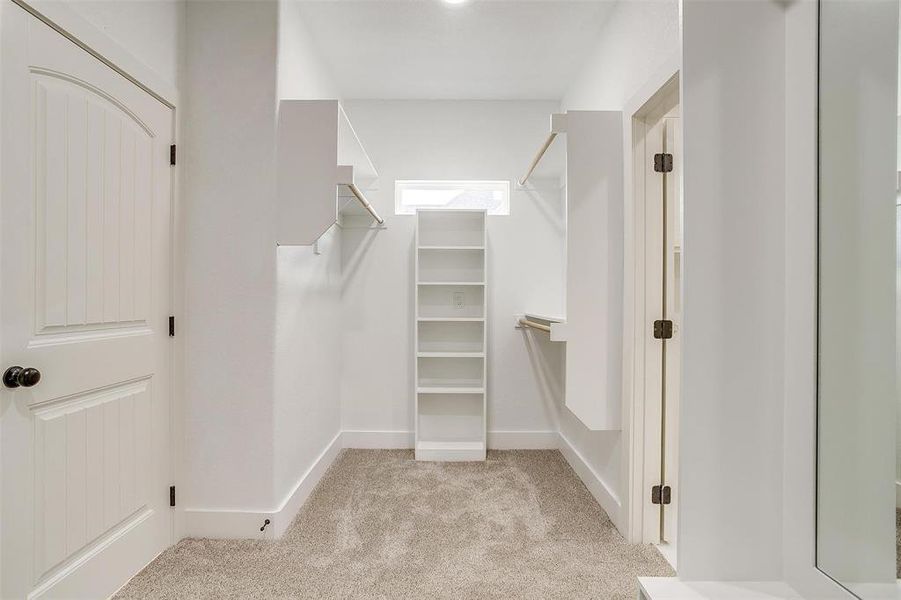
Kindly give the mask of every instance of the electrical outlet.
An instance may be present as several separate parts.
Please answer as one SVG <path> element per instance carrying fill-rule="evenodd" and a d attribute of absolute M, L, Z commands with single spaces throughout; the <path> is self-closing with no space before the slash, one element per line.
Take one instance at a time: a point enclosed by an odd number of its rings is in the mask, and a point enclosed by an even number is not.
<path fill-rule="evenodd" d="M 458 291 L 453 293 L 453 304 L 455 309 L 460 310 L 464 308 L 465 303 L 464 292 Z"/>

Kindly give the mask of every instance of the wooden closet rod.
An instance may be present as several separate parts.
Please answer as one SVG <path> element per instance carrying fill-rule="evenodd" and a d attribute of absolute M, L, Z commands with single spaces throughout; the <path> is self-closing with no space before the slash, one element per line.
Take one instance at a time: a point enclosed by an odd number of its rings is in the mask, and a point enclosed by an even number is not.
<path fill-rule="evenodd" d="M 519 181 L 519 185 L 523 187 L 552 143 L 557 135 L 557 132 L 552 131 L 548 136 L 543 144 L 533 159 L 526 173 Z"/>
<path fill-rule="evenodd" d="M 351 192 L 376 221 L 380 225 L 384 223 L 384 221 L 375 210 L 365 196 L 354 183 L 348 183 L 347 186 Z"/>
<path fill-rule="evenodd" d="M 519 319 L 519 324 L 522 326 L 535 329 L 546 332 L 546 333 L 550 333 L 551 329 L 549 325 L 546 325 L 532 321 L 531 321 L 523 317 Z"/>

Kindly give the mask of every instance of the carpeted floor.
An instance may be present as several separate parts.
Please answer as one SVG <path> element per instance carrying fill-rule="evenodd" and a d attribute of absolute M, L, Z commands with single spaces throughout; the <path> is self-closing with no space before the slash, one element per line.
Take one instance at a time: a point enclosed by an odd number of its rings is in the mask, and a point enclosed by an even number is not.
<path fill-rule="evenodd" d="M 560 599 L 635 600 L 637 576 L 672 576 L 670 567 L 653 546 L 627 544 L 558 451 L 491 451 L 485 463 L 416 463 L 410 450 L 345 450 L 328 471 L 281 541 L 238 541 L 187 539 L 166 551 L 123 588 L 116 598 L 268 598 L 340 599 Z"/>
<path fill-rule="evenodd" d="M 901 580 L 901 508 L 896 508 L 895 511 L 895 577 Z"/>

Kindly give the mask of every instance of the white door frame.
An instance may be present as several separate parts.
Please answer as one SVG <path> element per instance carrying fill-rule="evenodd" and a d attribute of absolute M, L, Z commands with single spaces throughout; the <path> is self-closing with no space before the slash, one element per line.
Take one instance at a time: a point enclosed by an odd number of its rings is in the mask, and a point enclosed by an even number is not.
<path fill-rule="evenodd" d="M 645 434 L 645 324 L 645 218 L 644 205 L 645 199 L 644 174 L 641 166 L 644 160 L 644 121 L 666 95 L 676 93 L 681 104 L 679 77 L 682 54 L 676 53 L 663 62 L 662 66 L 626 104 L 623 112 L 625 188 L 624 235 L 624 294 L 623 381 L 624 450 L 623 454 L 624 494 L 622 507 L 625 527 L 624 535 L 630 543 L 641 543 L 643 538 L 643 508 L 647 494 L 644 488 Z M 641 153 L 642 163 L 636 163 L 636 153 Z"/>
<path fill-rule="evenodd" d="M 178 89 L 161 78 L 149 67 L 97 27 L 83 18 L 66 3 L 55 0 L 3 0 L 14 3 L 59 33 L 172 110 L 173 114 L 172 139 L 178 141 L 180 137 L 180 97 Z M 181 489 L 183 478 L 181 458 L 184 454 L 184 355 L 185 337 L 177 334 L 171 342 L 170 423 L 170 470 L 173 485 Z M 171 280 L 170 309 L 178 324 L 185 313 L 184 257 L 185 239 L 183 209 L 180 196 L 180 167 L 172 167 L 171 182 L 170 272 Z M 173 525 L 171 539 L 173 544 L 184 536 L 184 510 L 177 502 L 172 521 Z"/>

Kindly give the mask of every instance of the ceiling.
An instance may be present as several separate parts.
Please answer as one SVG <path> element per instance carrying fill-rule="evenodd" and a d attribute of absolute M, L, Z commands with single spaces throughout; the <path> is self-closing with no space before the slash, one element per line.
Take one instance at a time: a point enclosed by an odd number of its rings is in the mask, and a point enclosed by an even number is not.
<path fill-rule="evenodd" d="M 439 0 L 300 0 L 300 9 L 314 42 L 344 98 L 353 99 L 561 99 L 595 44 L 615 1 L 525 0 L 472 0 L 456 6 Z"/>

